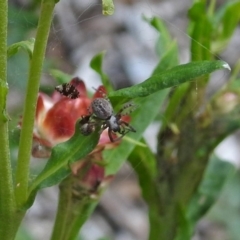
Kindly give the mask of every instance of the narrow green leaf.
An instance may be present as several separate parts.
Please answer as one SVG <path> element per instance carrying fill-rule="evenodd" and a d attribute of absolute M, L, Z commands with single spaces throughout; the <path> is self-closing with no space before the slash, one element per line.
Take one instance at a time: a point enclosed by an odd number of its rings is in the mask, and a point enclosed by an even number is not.
<path fill-rule="evenodd" d="M 188 217 L 194 225 L 210 208 L 215 203 L 219 196 L 227 180 L 232 176 L 235 171 L 235 167 L 231 164 L 229 162 L 223 161 L 216 156 L 212 156 L 207 168 L 206 172 L 204 175 L 202 182 L 199 187 L 197 194 L 193 197 L 188 208 Z"/>
<path fill-rule="evenodd" d="M 134 101 L 138 107 L 131 115 L 131 120 L 130 124 L 136 129 L 136 133 L 129 133 L 127 136 L 137 141 L 142 138 L 142 134 L 150 123 L 154 120 L 160 109 L 169 91 L 165 90 L 160 92 L 157 92 L 147 97 L 137 99 Z M 107 175 L 115 174 L 126 159 L 134 148 L 135 144 L 124 141 L 124 137 L 121 144 L 117 148 L 110 150 L 104 151 L 104 158 L 107 163 L 106 170 L 107 168 Z"/>
<path fill-rule="evenodd" d="M 110 92 L 109 97 L 124 97 L 130 99 L 147 96 L 155 92 L 159 91 L 163 89 L 168 88 L 179 85 L 185 82 L 190 81 L 195 78 L 208 74 L 216 70 L 225 68 L 229 69 L 229 65 L 223 61 L 202 61 L 200 62 L 193 62 L 186 64 L 180 65 L 173 68 L 165 71 L 159 74 L 154 75 L 143 82 L 139 84 L 132 86 L 133 87 L 124 88 L 114 92 Z"/>
<path fill-rule="evenodd" d="M 102 11 L 103 15 L 108 15 L 106 16 L 111 15 L 114 13 L 114 5 L 112 0 L 102 0 Z"/>
<path fill-rule="evenodd" d="M 158 115 L 162 105 L 166 98 L 170 90 L 166 89 L 164 91 L 160 91 L 153 94 L 147 97 L 135 99 L 135 103 L 139 106 L 137 110 L 131 114 L 131 120 L 130 124 L 138 131 L 136 133 L 132 133 L 127 135 L 137 141 L 142 138 L 142 134 L 149 125 L 156 117 Z M 132 144 L 124 140 L 119 147 L 109 151 L 105 151 L 105 158 L 108 163 L 107 168 L 107 174 L 115 174 L 134 148 L 136 144 Z M 175 65 L 176 54 L 174 46 L 173 48 L 168 50 L 164 56 L 161 59 L 154 71 L 154 73 L 160 73 L 165 69 L 160 65 L 162 65 L 166 68 L 173 67 L 174 63 Z M 126 99 L 128 98 L 121 97 L 121 99 Z"/>
<path fill-rule="evenodd" d="M 197 21 L 194 25 L 194 27 L 193 31 L 191 35 L 192 40 L 191 43 L 191 53 L 192 61 L 197 61 L 210 60 L 212 59 L 211 46 L 212 31 L 213 31 L 211 23 L 207 18 L 202 17 L 202 18 Z"/>
<path fill-rule="evenodd" d="M 152 76 L 158 74 L 159 74 L 168 69 L 177 65 L 178 65 L 178 50 L 177 45 L 175 40 L 173 41 L 171 41 L 171 43 L 168 48 L 169 49 L 163 49 L 166 51 L 162 52 L 162 55 L 157 65 L 153 71 Z M 123 96 L 115 97 L 111 97 L 111 94 L 107 96 L 110 98 L 113 105 L 113 106 L 118 105 L 115 103 L 119 103 L 118 104 L 127 102 L 130 98 L 128 96 L 124 97 Z"/>
<path fill-rule="evenodd" d="M 30 39 L 25 41 L 18 42 L 13 44 L 8 47 L 8 52 L 7 50 L 8 58 L 9 58 L 14 55 L 21 49 L 22 49 L 28 53 L 30 60 L 32 57 L 32 55 L 34 47 L 35 39 L 33 38 Z"/>
<path fill-rule="evenodd" d="M 213 16 L 212 23 L 213 21 L 214 29 L 214 33 L 215 41 L 212 42 L 212 51 L 217 54 L 224 50 L 229 42 L 239 22 L 240 18 L 240 2 L 238 1 L 226 1 Z"/>
<path fill-rule="evenodd" d="M 68 176 L 71 172 L 69 165 L 67 165 L 59 169 L 55 172 L 49 177 L 45 179 L 38 185 L 38 189 L 50 187 L 55 185 L 59 183 Z"/>
<path fill-rule="evenodd" d="M 93 57 L 90 63 L 91 68 L 97 72 L 100 76 L 102 81 L 102 83 L 105 87 L 108 93 L 109 92 L 113 91 L 113 88 L 111 84 L 110 80 L 107 75 L 103 72 L 102 67 L 103 59 L 105 55 L 105 52 L 100 52 L 102 53 L 99 53 Z"/>
<path fill-rule="evenodd" d="M 81 135 L 78 128 L 78 124 L 76 124 L 75 133 L 73 137 L 69 140 L 63 143 L 56 145 L 52 150 L 51 156 L 42 172 L 33 181 L 30 187 L 30 192 L 39 187 L 48 187 L 58 183 L 61 180 L 68 175 L 69 171 L 68 172 L 69 164 L 82 159 L 89 153 L 94 149 L 97 144 L 99 139 L 99 135 L 98 131 L 97 131 L 89 136 L 85 136 Z"/>
<path fill-rule="evenodd" d="M 206 4 L 202 1 L 195 1 L 195 2 L 192 6 L 188 11 L 188 17 L 193 21 L 197 21 L 203 16 L 206 14 L 205 6 Z"/>
<path fill-rule="evenodd" d="M 15 240 L 32 240 L 33 238 L 29 232 L 27 228 L 26 230 L 22 225 L 19 229 L 15 238 Z"/>
<path fill-rule="evenodd" d="M 163 21 L 157 17 L 149 18 L 148 18 L 144 16 L 144 20 L 146 21 L 154 28 L 160 33 L 157 42 L 156 47 L 156 51 L 160 57 L 167 51 L 168 51 L 169 47 L 171 47 L 173 41 Z"/>
<path fill-rule="evenodd" d="M 56 78 L 56 80 L 59 84 L 68 83 L 71 78 L 72 80 L 72 76 L 61 71 L 56 69 L 52 69 L 50 70 L 50 74 L 55 80 Z"/>
<path fill-rule="evenodd" d="M 178 59 L 178 52 L 177 43 L 174 41 L 172 41 L 171 45 L 170 45 L 168 50 L 167 50 L 159 63 L 156 67 L 153 72 L 153 75 L 156 74 L 163 72 L 165 70 L 169 69 L 170 67 L 177 66 L 179 62 Z M 168 100 L 170 101 L 166 110 L 164 114 L 164 119 L 162 123 L 161 129 L 168 123 L 172 116 L 176 107 L 178 106 L 179 101 L 179 97 L 177 97 L 178 93 L 182 87 L 186 85 L 187 84 L 182 84 L 176 89 L 175 90 L 170 99 Z"/>
<path fill-rule="evenodd" d="M 10 116 L 9 118 L 6 108 L 6 104 L 8 91 L 8 84 L 4 81 L 0 79 L 0 87 L 1 95 L 0 93 L 1 98 L 0 100 L 3 104 L 3 111 L 4 112 L 0 113 L 0 117 L 2 121 L 6 122 L 6 121 L 10 120 Z"/>
<path fill-rule="evenodd" d="M 156 179 L 156 174 L 157 168 L 156 163 L 156 159 L 154 155 L 149 148 L 144 148 L 136 146 L 131 154 L 128 159 L 137 174 L 143 197 L 148 205 L 149 219 L 149 225 L 150 229 L 149 234 L 149 240 L 160 239 L 161 235 L 159 228 L 161 224 L 161 220 L 159 216 L 159 210 L 161 207 L 159 204 L 158 187 Z M 140 142 L 145 143 L 143 140 Z"/>
<path fill-rule="evenodd" d="M 195 61 L 211 60 L 211 38 L 213 30 L 213 28 L 212 24 L 208 18 L 208 17 L 205 10 L 205 3 L 201 2 L 196 2 L 189 11 L 188 14 L 191 20 L 192 20 L 191 25 L 192 25 L 191 36 L 191 50 L 192 60 Z"/>
<path fill-rule="evenodd" d="M 239 1 L 235 2 L 234 2 L 226 6 L 225 13 L 222 20 L 223 27 L 222 30 L 222 39 L 226 39 L 230 38 L 235 30 L 237 25 L 238 25 L 240 18 L 240 2 Z"/>
<path fill-rule="evenodd" d="M 172 120 L 176 121 L 175 120 L 176 108 L 177 110 L 179 106 L 179 102 L 180 104 L 183 97 L 184 97 L 186 93 L 189 88 L 189 84 L 187 83 L 184 84 L 180 85 L 178 88 L 174 89 L 174 91 L 169 100 L 169 103 L 165 111 L 164 116 L 164 120 L 162 124 L 161 130 L 162 130 L 168 125 L 166 124 L 172 123 Z"/>
<path fill-rule="evenodd" d="M 158 74 L 170 68 L 171 67 L 178 65 L 178 50 L 176 41 L 172 41 L 167 50 L 166 50 L 161 58 L 161 59 L 155 68 L 152 75 Z"/>
<path fill-rule="evenodd" d="M 144 181 L 154 181 L 155 178 L 157 173 L 157 168 L 155 155 L 152 152 L 149 147 L 135 146 L 134 150 L 133 151 L 129 157 L 128 160 L 139 176 L 139 180 L 141 184 L 147 193 L 150 189 L 148 184 Z M 146 146 L 146 142 L 142 139 L 139 141 Z"/>
<path fill-rule="evenodd" d="M 231 176 L 224 187 L 223 191 L 217 202 L 207 215 L 207 218 L 212 220 L 215 222 L 219 222 L 223 225 L 227 232 L 228 238 L 229 239 L 234 240 L 238 240 L 239 238 L 240 220 L 239 210 L 240 202 L 240 193 L 239 189 L 240 183 L 240 173 L 239 169 Z"/>

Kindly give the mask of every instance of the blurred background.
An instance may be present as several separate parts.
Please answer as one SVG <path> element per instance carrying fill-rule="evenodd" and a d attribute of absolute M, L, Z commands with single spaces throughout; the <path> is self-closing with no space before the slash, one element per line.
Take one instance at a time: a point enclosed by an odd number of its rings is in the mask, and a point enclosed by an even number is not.
<path fill-rule="evenodd" d="M 93 0 L 60 0 L 56 7 L 47 50 L 41 85 L 41 91 L 48 93 L 52 92 L 57 83 L 53 77 L 52 70 L 58 69 L 72 76 L 78 76 L 84 80 L 90 92 L 101 84 L 99 76 L 89 67 L 89 63 L 93 56 L 102 51 L 106 52 L 103 68 L 112 81 L 115 89 L 126 87 L 140 82 L 149 77 L 157 62 L 158 58 L 155 52 L 155 46 L 157 38 L 157 32 L 143 19 L 147 17 L 159 16 L 168 27 L 171 34 L 178 42 L 180 63 L 185 63 L 189 61 L 190 55 L 189 49 L 188 22 L 187 12 L 193 0 L 141 0 L 114 0 L 115 8 L 114 16 L 102 16 L 101 1 Z M 138 181 L 130 165 L 126 163 L 119 172 L 102 198 L 99 205 L 93 215 L 82 229 L 79 239 L 90 240 L 147 240 L 148 228 L 147 207 L 141 197 L 141 191 L 138 186 Z M 240 225 L 240 172 L 236 171 L 225 187 L 217 203 L 199 223 L 193 240 L 238 240 Z M 58 188 L 53 187 L 40 191 L 32 208 L 28 211 L 18 235 L 17 240 L 42 240 L 49 239 L 56 211 Z M 13 158 L 17 153 L 17 146 L 19 134 L 17 124 L 21 115 L 28 72 L 28 58 L 25 52 L 21 52 L 9 59 L 8 72 L 8 78 L 10 89 L 8 101 L 9 112 L 12 118 L 10 133 Z M 28 39 L 35 36 L 39 10 L 39 1 L 21 0 L 9 0 L 9 35 L 8 44 Z M 228 138 L 216 151 L 218 155 L 240 167 L 239 132 Z M 233 66 L 240 56 L 240 30 L 238 26 L 228 48 L 219 57 Z M 156 136 L 160 125 L 153 123 L 146 132 L 145 136 L 154 151 L 156 147 Z M 225 73 L 221 72 L 214 75 L 209 88 L 209 92 L 223 84 L 225 80 Z M 42 164 L 43 159 L 33 159 L 32 163 L 35 167 Z M 217 0 L 216 2 L 219 6 L 226 1 Z"/>

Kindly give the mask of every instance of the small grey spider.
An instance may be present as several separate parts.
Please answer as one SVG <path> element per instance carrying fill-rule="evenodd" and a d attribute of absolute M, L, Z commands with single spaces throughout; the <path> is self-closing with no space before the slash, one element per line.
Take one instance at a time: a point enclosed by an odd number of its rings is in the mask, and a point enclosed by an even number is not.
<path fill-rule="evenodd" d="M 134 128 L 125 121 L 121 119 L 122 117 L 128 115 L 123 113 L 125 110 L 130 108 L 135 105 L 131 103 L 126 103 L 123 107 L 118 113 L 114 115 L 113 108 L 109 100 L 106 96 L 104 89 L 101 94 L 103 97 L 96 98 L 92 101 L 89 112 L 89 115 L 83 116 L 79 122 L 80 126 L 80 132 L 85 136 L 89 135 L 96 130 L 97 127 L 100 127 L 102 131 L 108 128 L 108 134 L 111 142 L 117 141 L 127 134 L 129 132 L 137 132 Z M 66 83 L 55 87 L 56 90 L 63 95 L 72 99 L 77 99 L 80 95 L 77 89 L 74 85 L 69 83 Z M 116 139 L 114 133 L 119 133 L 121 136 Z M 101 89 L 96 90 L 100 93 Z M 132 111 L 130 110 L 128 114 Z"/>
<path fill-rule="evenodd" d="M 90 115 L 84 116 L 80 121 L 80 130 L 83 135 L 87 135 L 91 134 L 95 130 L 97 126 L 101 126 L 101 131 L 106 130 L 104 129 L 108 128 L 108 134 L 111 142 L 113 142 L 117 141 L 127 134 L 129 132 L 136 132 L 136 130 L 130 125 L 125 121 L 120 118 L 127 114 L 123 114 L 123 111 L 129 108 L 134 106 L 134 104 L 130 103 L 126 103 L 118 112 L 118 113 L 114 115 L 112 106 L 109 100 L 104 98 L 96 98 L 92 101 L 91 106 L 91 111 Z M 114 139 L 114 133 L 118 133 L 122 136 Z"/>

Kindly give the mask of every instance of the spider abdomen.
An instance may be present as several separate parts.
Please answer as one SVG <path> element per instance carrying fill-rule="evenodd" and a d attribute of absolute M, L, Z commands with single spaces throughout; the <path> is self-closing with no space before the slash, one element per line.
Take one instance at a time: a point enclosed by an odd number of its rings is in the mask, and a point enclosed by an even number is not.
<path fill-rule="evenodd" d="M 98 118 L 104 120 L 108 119 L 112 116 L 113 112 L 113 109 L 111 103 L 107 100 L 103 98 L 98 98 L 94 99 L 91 105 L 92 110 L 94 115 Z"/>

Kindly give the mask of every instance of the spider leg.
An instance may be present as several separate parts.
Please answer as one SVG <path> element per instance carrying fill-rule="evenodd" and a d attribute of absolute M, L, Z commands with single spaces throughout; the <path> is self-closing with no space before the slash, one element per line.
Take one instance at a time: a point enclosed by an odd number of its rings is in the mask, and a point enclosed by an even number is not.
<path fill-rule="evenodd" d="M 127 132 L 131 131 L 132 132 L 136 132 L 136 130 L 128 123 L 122 120 L 119 120 L 120 125 L 122 125 L 123 129 L 120 133 L 121 135 L 123 131 L 124 133 L 127 129 Z"/>
<path fill-rule="evenodd" d="M 109 131 L 110 129 L 108 131 L 110 140 L 112 141 L 110 142 L 114 142 L 118 141 L 124 137 L 128 132 L 128 131 L 123 133 L 119 133 L 122 135 L 117 138 L 113 139 L 112 135 L 112 131 Z"/>
<path fill-rule="evenodd" d="M 79 122 L 80 125 L 82 125 L 89 122 L 91 115 L 87 115 L 85 116 L 81 116 L 81 118 Z"/>
<path fill-rule="evenodd" d="M 136 109 L 135 103 L 134 105 L 132 102 L 130 102 L 125 104 L 124 104 L 122 108 L 118 111 L 117 116 L 120 116 L 121 118 L 121 115 L 128 115 Z M 127 113 L 123 114 L 122 113 L 125 109 L 133 107 L 135 108 L 130 109 Z"/>
<path fill-rule="evenodd" d="M 110 139 L 111 142 L 115 142 L 116 140 L 117 139 L 113 139 L 112 132 L 112 131 L 109 127 L 108 130 L 108 135 Z"/>
<path fill-rule="evenodd" d="M 124 137 L 129 131 L 124 131 L 126 132 L 118 132 L 122 135 L 118 137 L 119 138 L 114 139 L 114 142 L 118 141 Z"/>
<path fill-rule="evenodd" d="M 113 139 L 112 135 L 112 131 L 109 127 L 108 130 L 108 134 L 111 141 L 111 142 L 115 142 L 118 141 L 124 137 L 127 133 L 132 132 L 136 132 L 136 130 L 131 126 L 127 123 L 123 121 L 121 121 L 121 124 L 126 125 L 121 127 L 123 128 L 121 131 L 121 129 L 117 132 L 122 135 L 117 138 Z"/>
<path fill-rule="evenodd" d="M 101 127 L 99 133 L 101 134 L 108 126 L 105 122 L 101 123 L 103 122 L 99 123 L 101 124 Z"/>

